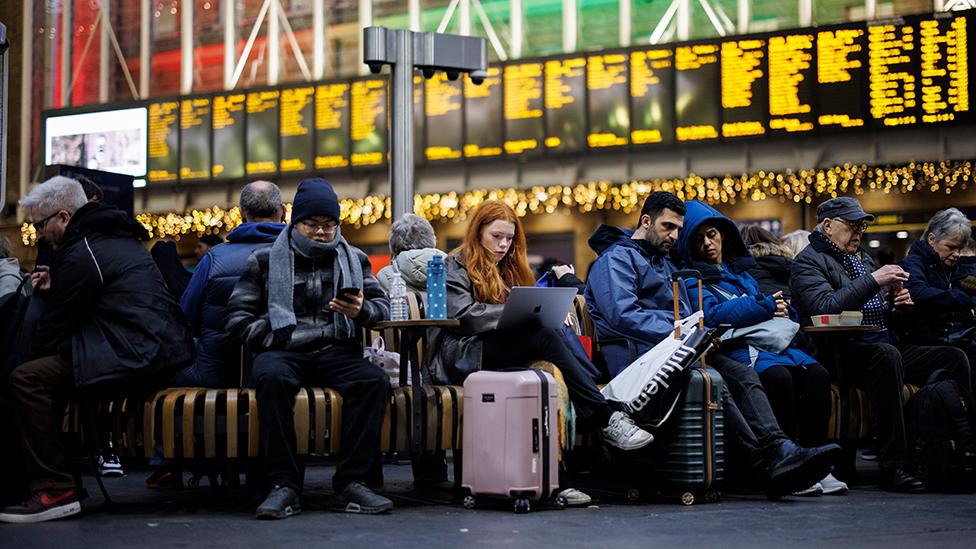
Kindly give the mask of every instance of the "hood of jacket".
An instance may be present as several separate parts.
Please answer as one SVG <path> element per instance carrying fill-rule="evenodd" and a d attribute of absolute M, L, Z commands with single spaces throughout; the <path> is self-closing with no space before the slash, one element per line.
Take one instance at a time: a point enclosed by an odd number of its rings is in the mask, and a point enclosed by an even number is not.
<path fill-rule="evenodd" d="M 129 237 L 144 241 L 149 240 L 149 233 L 143 225 L 134 219 L 128 217 L 126 213 L 111 205 L 98 202 L 89 202 L 77 210 L 71 218 L 66 228 L 61 244 L 62 248 L 73 242 L 81 239 L 86 235 L 92 233 L 100 233 L 108 236 Z"/>
<path fill-rule="evenodd" d="M 758 242 L 748 246 L 748 250 L 753 257 L 758 260 L 758 259 L 766 257 L 782 257 L 793 260 L 794 255 L 789 248 L 781 244 L 765 242 Z"/>
<path fill-rule="evenodd" d="M 756 266 L 756 262 L 744 244 L 738 229 L 734 222 L 710 206 L 700 201 L 687 201 L 683 227 L 679 233 L 675 254 L 679 258 L 682 265 L 700 271 L 706 283 L 715 281 L 721 278 L 721 271 L 717 266 L 698 259 L 693 251 L 694 234 L 703 224 L 707 223 L 718 228 L 722 236 L 722 263 L 731 271 L 738 274 Z"/>
<path fill-rule="evenodd" d="M 423 248 L 418 249 L 402 251 L 395 257 L 394 262 L 397 268 L 407 285 L 418 288 L 426 288 L 427 272 L 427 262 L 436 256 L 446 257 L 447 253 L 435 248 Z"/>
<path fill-rule="evenodd" d="M 258 243 L 273 242 L 286 225 L 282 223 L 264 222 L 244 222 L 227 235 L 226 240 L 232 243 Z"/>

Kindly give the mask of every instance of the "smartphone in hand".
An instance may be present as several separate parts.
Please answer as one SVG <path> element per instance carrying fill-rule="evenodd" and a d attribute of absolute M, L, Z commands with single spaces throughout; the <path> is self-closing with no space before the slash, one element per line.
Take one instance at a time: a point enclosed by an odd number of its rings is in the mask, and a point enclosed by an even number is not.
<path fill-rule="evenodd" d="M 358 288 L 354 287 L 344 287 L 337 290 L 336 298 L 351 302 L 355 296 L 357 295 L 362 291 Z"/>

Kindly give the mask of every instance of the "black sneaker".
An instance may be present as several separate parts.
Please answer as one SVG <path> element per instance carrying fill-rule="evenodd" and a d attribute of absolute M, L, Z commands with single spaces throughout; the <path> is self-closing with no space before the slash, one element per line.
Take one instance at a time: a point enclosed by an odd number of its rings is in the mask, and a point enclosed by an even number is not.
<path fill-rule="evenodd" d="M 256 510 L 256 518 L 264 520 L 277 519 L 283 519 L 295 515 L 300 514 L 301 510 L 298 492 L 289 487 L 278 485 L 274 485 L 270 493 Z"/>
<path fill-rule="evenodd" d="M 776 455 L 769 462 L 769 495 L 777 497 L 793 493 L 808 488 L 831 472 L 833 466 L 840 457 L 841 449 L 837 444 L 831 444 L 810 448 L 802 448 L 789 441 L 784 441 L 776 451 Z"/>
<path fill-rule="evenodd" d="M 346 486 L 341 493 L 336 495 L 332 504 L 332 510 L 338 512 L 365 514 L 378 514 L 390 511 L 393 507 L 393 502 L 387 498 L 375 493 L 362 483 L 354 482 Z"/>
<path fill-rule="evenodd" d="M 124 477 L 125 473 L 119 457 L 115 453 L 110 443 L 101 453 L 98 457 L 98 463 L 100 475 L 104 477 Z"/>
<path fill-rule="evenodd" d="M 0 511 L 0 522 L 9 523 L 33 523 L 47 521 L 71 516 L 79 513 L 81 509 L 77 492 L 73 490 L 56 491 L 49 490 L 36 492 L 26 501 L 18 505 L 6 507 Z"/>

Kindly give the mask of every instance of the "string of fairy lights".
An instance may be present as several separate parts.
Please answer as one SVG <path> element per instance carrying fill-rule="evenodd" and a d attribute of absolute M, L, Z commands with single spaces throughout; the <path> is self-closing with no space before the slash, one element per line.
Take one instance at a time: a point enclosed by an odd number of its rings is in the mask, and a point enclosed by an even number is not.
<path fill-rule="evenodd" d="M 550 213 L 560 210 L 584 212 L 613 210 L 628 213 L 638 210 L 648 193 L 661 190 L 675 193 L 682 200 L 702 200 L 713 205 L 732 204 L 746 200 L 757 201 L 772 199 L 787 202 L 811 204 L 814 199 L 871 192 L 896 193 L 924 192 L 949 194 L 967 189 L 973 182 L 973 163 L 969 161 L 944 161 L 936 163 L 912 163 L 898 167 L 875 167 L 847 164 L 830 168 L 780 172 L 765 171 L 737 176 L 703 177 L 692 174 L 685 178 L 638 180 L 622 183 L 599 181 L 569 185 L 536 186 L 531 188 L 481 189 L 458 193 L 454 192 L 415 195 L 414 212 L 432 221 L 461 222 L 481 203 L 491 200 L 501 200 L 513 208 L 520 217 Z M 237 206 L 227 209 L 213 206 L 209 208 L 161 214 L 142 213 L 135 216 L 155 238 L 225 232 L 231 230 L 243 222 Z M 344 199 L 340 201 L 342 223 L 359 228 L 390 219 L 392 214 L 389 196 L 370 195 L 360 199 Z M 25 245 L 32 245 L 35 239 L 33 226 L 27 223 L 22 226 L 22 238 Z"/>

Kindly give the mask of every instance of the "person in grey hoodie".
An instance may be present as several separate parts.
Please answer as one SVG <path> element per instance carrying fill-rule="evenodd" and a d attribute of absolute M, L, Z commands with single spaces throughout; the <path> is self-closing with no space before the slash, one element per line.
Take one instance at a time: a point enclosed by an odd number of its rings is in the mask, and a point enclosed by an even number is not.
<path fill-rule="evenodd" d="M 17 290 L 23 278 L 17 257 L 11 257 L 11 248 L 9 239 L 5 237 L 0 237 L 0 297 L 4 296 Z"/>
<path fill-rule="evenodd" d="M 444 252 L 436 248 L 436 238 L 434 230 L 429 221 L 418 215 L 408 213 L 392 224 L 389 237 L 389 245 L 391 253 L 391 263 L 379 271 L 377 278 L 384 291 L 390 293 L 394 272 L 399 272 L 408 288 L 419 293 L 426 292 L 427 262 L 435 256 L 447 257 Z"/>

